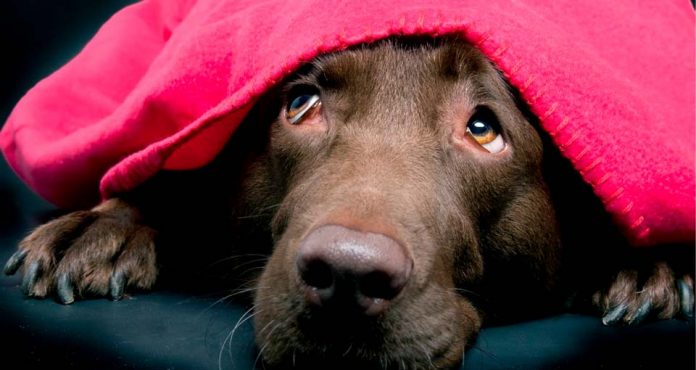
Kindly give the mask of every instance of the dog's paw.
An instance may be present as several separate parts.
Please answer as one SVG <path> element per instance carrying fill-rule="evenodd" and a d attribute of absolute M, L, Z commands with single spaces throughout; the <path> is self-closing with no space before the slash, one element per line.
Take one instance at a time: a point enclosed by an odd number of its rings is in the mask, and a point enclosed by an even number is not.
<path fill-rule="evenodd" d="M 594 293 L 593 304 L 600 309 L 603 314 L 602 322 L 606 325 L 637 324 L 650 317 L 661 319 L 668 319 L 680 316 L 692 317 L 694 312 L 694 280 L 691 274 L 676 276 L 672 269 L 667 263 L 661 262 L 655 264 L 647 279 L 642 278 L 637 270 L 623 270 L 618 273 L 607 291 Z"/>
<path fill-rule="evenodd" d="M 76 297 L 97 296 L 108 296 L 116 300 L 123 298 L 124 290 L 129 288 L 148 289 L 154 284 L 157 272 L 155 261 L 154 232 L 151 228 L 138 224 L 139 215 L 137 210 L 119 199 L 111 199 L 89 211 L 80 211 L 68 214 L 41 226 L 20 242 L 19 249 L 8 261 L 4 270 L 5 274 L 10 275 L 21 269 L 23 273 L 22 290 L 27 296 L 42 297 L 55 293 L 60 302 L 67 304 L 72 303 Z"/>

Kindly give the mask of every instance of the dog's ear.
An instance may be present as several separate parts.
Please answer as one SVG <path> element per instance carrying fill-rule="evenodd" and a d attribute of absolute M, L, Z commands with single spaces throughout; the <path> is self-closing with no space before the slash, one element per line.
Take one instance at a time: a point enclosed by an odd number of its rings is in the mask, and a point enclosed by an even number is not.
<path fill-rule="evenodd" d="M 617 243 L 625 243 L 618 230 L 614 225 L 600 200 L 594 193 L 590 185 L 583 180 L 579 172 L 575 169 L 570 161 L 564 156 L 547 131 L 543 128 L 539 118 L 532 111 L 530 107 L 517 89 L 505 80 L 509 91 L 518 109 L 522 113 L 526 120 L 535 130 L 542 141 L 544 154 L 542 169 L 544 179 L 549 188 L 558 218 L 561 223 L 561 232 L 567 236 L 579 237 L 583 235 L 588 237 L 587 227 L 601 231 L 603 236 Z"/>
<path fill-rule="evenodd" d="M 542 174 L 555 210 L 561 238 L 563 267 L 561 281 L 566 291 L 590 290 L 606 281 L 615 270 L 615 265 L 630 249 L 628 243 L 614 223 L 590 185 L 584 181 L 580 174 L 563 154 L 525 100 L 517 89 L 508 83 L 508 89 L 518 109 L 540 137 L 543 147 Z M 595 266 L 595 272 L 589 275 L 582 270 L 587 266 Z"/>

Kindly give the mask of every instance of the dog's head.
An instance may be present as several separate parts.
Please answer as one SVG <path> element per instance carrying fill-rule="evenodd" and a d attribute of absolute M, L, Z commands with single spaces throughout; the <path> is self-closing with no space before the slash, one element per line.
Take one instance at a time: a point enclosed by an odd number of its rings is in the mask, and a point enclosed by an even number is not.
<path fill-rule="evenodd" d="M 550 287 L 555 270 L 558 241 L 553 213 L 541 174 L 542 140 L 520 109 L 502 76 L 478 50 L 460 41 L 449 40 L 421 43 L 392 40 L 320 57 L 286 81 L 276 103 L 267 103 L 264 112 L 272 115 L 266 152 L 250 165 L 245 189 L 250 202 L 258 208 L 276 207 L 271 224 L 275 248 L 257 284 L 255 299 L 257 341 L 265 361 L 271 365 L 306 367 L 313 364 L 390 368 L 404 365 L 408 368 L 447 367 L 460 363 L 465 347 L 480 328 L 482 307 L 498 303 L 503 311 L 521 311 Z"/>

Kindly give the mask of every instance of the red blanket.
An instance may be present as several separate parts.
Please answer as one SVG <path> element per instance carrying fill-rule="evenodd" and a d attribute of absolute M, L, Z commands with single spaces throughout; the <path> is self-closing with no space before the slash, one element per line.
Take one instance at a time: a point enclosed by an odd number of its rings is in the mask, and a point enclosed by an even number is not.
<path fill-rule="evenodd" d="M 557 145 L 587 181 L 635 245 L 694 241 L 694 11 L 688 1 L 503 0 L 359 1 L 319 0 L 146 0 L 117 12 L 74 60 L 35 86 L 17 105 L 0 133 L 0 145 L 13 170 L 43 197 L 60 206 L 75 207 L 134 187 L 161 169 L 193 169 L 213 159 L 260 94 L 314 56 L 393 35 L 456 35 L 475 44 L 496 64 L 527 101 Z"/>

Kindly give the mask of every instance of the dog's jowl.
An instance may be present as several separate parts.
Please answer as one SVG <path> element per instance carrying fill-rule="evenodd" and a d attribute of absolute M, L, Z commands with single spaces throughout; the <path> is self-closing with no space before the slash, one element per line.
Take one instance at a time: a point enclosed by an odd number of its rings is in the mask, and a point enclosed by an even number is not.
<path fill-rule="evenodd" d="M 253 303 L 256 338 L 264 362 L 270 367 L 378 369 L 439 369 L 459 366 L 466 348 L 487 319 L 509 320 L 544 313 L 557 307 L 567 255 L 576 256 L 565 249 L 554 196 L 549 187 L 544 139 L 530 116 L 496 68 L 478 50 L 458 40 L 391 40 L 318 57 L 261 98 L 221 155 L 205 169 L 183 173 L 162 173 L 135 191 L 106 202 L 92 210 L 73 213 L 42 226 L 24 240 L 6 268 L 9 274 L 23 268 L 25 294 L 42 297 L 53 294 L 65 304 L 86 296 L 109 296 L 118 299 L 131 289 L 152 287 L 157 273 L 155 249 L 185 248 L 194 255 L 206 254 L 208 246 L 221 246 L 231 255 L 244 252 L 269 255 L 259 276 L 243 276 L 254 286 Z M 669 265 L 661 264 L 644 286 L 656 299 L 647 303 L 632 298 L 639 276 L 624 272 L 610 290 L 599 290 L 594 303 L 609 316 L 605 322 L 630 321 L 652 314 L 665 318 L 693 311 L 693 281 L 689 275 L 674 274 Z"/>

